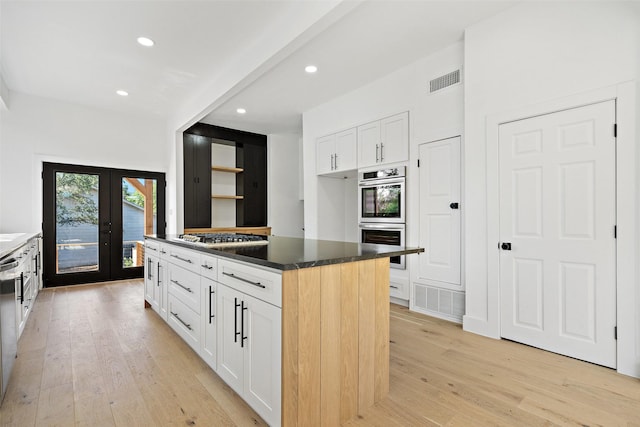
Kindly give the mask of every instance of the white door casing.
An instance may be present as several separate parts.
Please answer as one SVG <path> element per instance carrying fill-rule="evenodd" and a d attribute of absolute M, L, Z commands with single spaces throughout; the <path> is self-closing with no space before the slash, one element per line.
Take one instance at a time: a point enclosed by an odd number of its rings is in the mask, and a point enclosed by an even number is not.
<path fill-rule="evenodd" d="M 420 161 L 419 176 L 420 205 L 419 212 L 419 246 L 425 248 L 425 253 L 420 256 L 418 279 L 441 282 L 451 285 L 461 286 L 461 204 L 460 165 L 461 161 L 460 152 L 460 136 L 443 140 L 421 144 L 419 148 L 419 157 Z"/>
<path fill-rule="evenodd" d="M 500 273 L 501 337 L 609 367 L 616 367 L 616 344 L 614 334 L 616 322 L 616 251 L 614 228 L 616 223 L 615 140 L 613 129 L 615 121 L 615 100 L 600 103 L 502 124 L 499 129 Z M 511 250 L 505 250 L 505 243 L 511 243 Z"/>

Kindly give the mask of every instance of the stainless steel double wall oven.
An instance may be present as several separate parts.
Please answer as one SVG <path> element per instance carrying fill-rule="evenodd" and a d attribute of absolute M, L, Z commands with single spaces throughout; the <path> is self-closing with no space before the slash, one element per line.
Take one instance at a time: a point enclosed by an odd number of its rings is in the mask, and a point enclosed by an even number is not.
<path fill-rule="evenodd" d="M 371 243 L 398 246 L 405 246 L 405 205 L 406 193 L 405 189 L 406 181 L 405 166 L 359 173 L 359 217 L 360 239 L 361 243 Z M 391 268 L 405 269 L 405 256 L 399 256 L 391 258 Z"/>

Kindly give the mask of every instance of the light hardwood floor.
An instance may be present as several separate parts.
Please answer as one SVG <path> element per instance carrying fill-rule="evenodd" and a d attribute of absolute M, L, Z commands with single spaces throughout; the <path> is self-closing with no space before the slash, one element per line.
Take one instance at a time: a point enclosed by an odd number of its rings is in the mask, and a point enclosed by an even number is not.
<path fill-rule="evenodd" d="M 152 310 L 143 308 L 142 280 L 44 290 L 40 293 L 19 345 L 19 354 L 0 415 L 1 424 L 15 426 L 153 426 L 174 426 L 264 425 L 263 421 L 227 386 L 194 353 Z M 431 425 L 488 426 L 589 425 L 618 426 L 640 426 L 640 380 L 620 375 L 611 370 L 507 341 L 498 341 L 463 332 L 459 325 L 417 314 L 392 305 L 390 333 L 390 392 L 388 398 L 347 425 L 354 426 L 427 426 Z"/>

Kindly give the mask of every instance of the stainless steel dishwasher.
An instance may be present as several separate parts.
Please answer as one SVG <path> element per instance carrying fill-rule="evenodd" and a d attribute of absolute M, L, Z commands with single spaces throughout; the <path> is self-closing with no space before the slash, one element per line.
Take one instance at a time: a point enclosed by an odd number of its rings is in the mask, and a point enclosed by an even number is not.
<path fill-rule="evenodd" d="M 23 259 L 22 258 L 22 248 L 8 255 L 0 261 L 0 331 L 1 353 L 1 392 L 0 399 L 4 398 L 10 376 L 17 354 L 16 299 L 16 290 L 21 288 L 24 278 L 24 274 L 22 270 Z"/>

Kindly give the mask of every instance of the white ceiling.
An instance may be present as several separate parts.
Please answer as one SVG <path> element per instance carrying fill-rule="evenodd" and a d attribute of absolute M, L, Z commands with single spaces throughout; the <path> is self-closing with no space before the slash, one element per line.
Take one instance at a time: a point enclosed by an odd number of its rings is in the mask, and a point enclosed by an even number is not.
<path fill-rule="evenodd" d="M 277 133 L 298 132 L 302 130 L 301 113 L 382 77 L 403 66 L 411 63 L 463 39 L 464 29 L 470 25 L 510 7 L 513 3 L 502 1 L 495 2 L 477 1 L 370 1 L 363 4 L 283 61 L 253 84 L 205 117 L 202 122 L 260 133 Z M 305 74 L 304 67 L 309 64 L 318 65 L 319 71 L 313 75 Z M 246 108 L 247 113 L 241 116 L 235 112 L 238 107 Z"/>
<path fill-rule="evenodd" d="M 321 3 L 301 0 L 269 1 L 24 1 L 1 1 L 0 6 L 0 57 L 3 76 L 10 90 L 126 113 L 169 117 L 177 107 L 192 97 L 205 85 L 228 73 L 234 63 L 264 38 Z M 338 22 L 304 45 L 210 114 L 204 121 L 223 126 L 263 133 L 300 131 L 302 112 L 383 76 L 396 69 L 460 40 L 465 27 L 509 7 L 509 2 L 461 1 L 388 1 L 365 1 Z M 157 43 L 152 49 L 139 46 L 135 41 L 141 34 L 150 37 Z M 306 75 L 302 69 L 309 63 L 315 63 L 320 69 L 316 75 Z M 115 95 L 117 89 L 127 90 L 131 95 L 125 98 Z M 241 105 L 248 113 L 240 117 L 234 111 Z"/>

